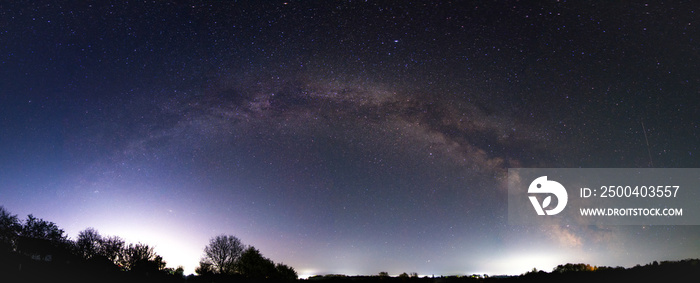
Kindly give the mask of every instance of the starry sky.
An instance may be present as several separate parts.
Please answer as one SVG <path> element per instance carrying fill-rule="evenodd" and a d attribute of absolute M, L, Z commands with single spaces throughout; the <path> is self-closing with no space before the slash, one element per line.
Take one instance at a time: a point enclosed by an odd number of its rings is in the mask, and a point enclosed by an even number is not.
<path fill-rule="evenodd" d="M 172 268 L 181 265 L 192 274 L 210 237 L 222 234 L 235 235 L 273 260 L 294 267 L 301 276 L 332 273 L 363 274 L 414 272 L 421 274 L 519 274 L 535 268 L 549 270 L 559 264 L 571 262 L 628 267 L 653 261 L 700 257 L 700 228 L 696 226 L 520 226 L 507 224 L 506 169 L 519 167 L 658 168 L 700 168 L 700 76 L 699 7 L 692 2 L 502 1 L 289 1 L 0 1 L 0 205 L 23 218 L 30 214 L 54 222 L 73 238 L 87 227 L 134 242 L 150 243 Z"/>

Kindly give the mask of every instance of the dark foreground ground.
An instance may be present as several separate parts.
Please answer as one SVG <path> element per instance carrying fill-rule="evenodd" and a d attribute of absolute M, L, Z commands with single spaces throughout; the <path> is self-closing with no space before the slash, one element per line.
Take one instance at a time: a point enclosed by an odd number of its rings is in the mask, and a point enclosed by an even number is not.
<path fill-rule="evenodd" d="M 561 265 L 551 272 L 537 271 L 529 272 L 523 275 L 507 277 L 486 277 L 476 278 L 467 276 L 431 277 L 418 277 L 402 276 L 398 277 L 380 276 L 349 276 L 337 275 L 317 276 L 304 280 L 300 279 L 296 281 L 311 283 L 340 283 L 379 282 L 383 283 L 402 282 L 432 283 L 467 282 L 629 282 L 700 282 L 700 259 L 689 259 L 678 261 L 655 262 L 642 266 L 638 265 L 632 268 L 593 267 L 585 264 L 569 264 Z M 142 271 L 123 271 L 112 265 L 95 262 L 50 260 L 30 258 L 16 253 L 5 253 L 0 256 L 0 282 L 35 282 L 39 283 L 60 282 L 107 282 L 142 282 L 183 283 L 192 282 L 196 283 L 229 282 L 283 282 L 278 280 L 252 280 L 235 276 L 222 276 L 213 274 L 205 276 L 186 276 L 164 272 Z"/>

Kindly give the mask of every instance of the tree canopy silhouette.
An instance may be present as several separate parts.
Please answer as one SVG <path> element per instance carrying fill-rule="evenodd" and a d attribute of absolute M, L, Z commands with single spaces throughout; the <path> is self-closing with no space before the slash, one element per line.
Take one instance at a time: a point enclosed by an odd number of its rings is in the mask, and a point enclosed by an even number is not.
<path fill-rule="evenodd" d="M 130 244 L 122 249 L 121 261 L 121 265 L 124 269 L 128 270 L 141 272 L 142 271 L 148 272 L 149 271 L 157 271 L 165 268 L 166 263 L 164 262 L 162 257 L 158 255 L 154 252 L 153 248 L 145 244 L 140 243 L 136 244 Z"/>
<path fill-rule="evenodd" d="M 559 265 L 552 271 L 555 273 L 575 272 L 588 271 L 594 271 L 596 268 L 588 264 L 580 263 L 576 264 L 568 263 L 567 264 Z"/>
<path fill-rule="evenodd" d="M 288 281 L 298 279 L 298 275 L 293 268 L 283 264 L 276 264 L 271 260 L 263 256 L 260 251 L 252 246 L 245 246 L 237 237 L 229 235 L 220 235 L 211 239 L 209 244 L 204 249 L 204 257 L 195 271 L 198 275 L 209 276 L 215 274 L 233 276 L 241 276 L 251 280 L 256 280 Z"/>
<path fill-rule="evenodd" d="M 277 282 L 295 280 L 299 277 L 292 267 L 282 264 L 277 264 L 265 257 L 254 247 L 244 245 L 236 236 L 222 235 L 212 238 L 205 250 L 205 255 L 196 271 L 200 276 L 189 276 L 185 279 L 183 267 L 167 268 L 164 259 L 154 251 L 153 247 L 143 243 L 127 244 L 122 238 L 115 236 L 102 236 L 95 228 L 89 227 L 79 232 L 75 240 L 70 239 L 55 223 L 35 217 L 31 214 L 23 221 L 0 205 L 0 274 L 0 282 L 41 282 L 56 281 L 79 282 L 180 282 L 189 281 L 194 282 L 229 281 L 243 279 L 256 281 L 259 279 Z"/>
<path fill-rule="evenodd" d="M 277 280 L 280 281 L 293 281 L 298 279 L 298 275 L 296 271 L 291 267 L 284 264 L 279 263 L 275 266 L 276 270 Z"/>
<path fill-rule="evenodd" d="M 31 214 L 29 214 L 20 232 L 20 236 L 37 239 L 41 239 L 50 241 L 54 243 L 58 243 L 65 242 L 67 238 L 64 231 L 58 227 L 55 223 L 38 218 L 35 217 Z"/>
<path fill-rule="evenodd" d="M 121 260 L 123 256 L 122 250 L 124 249 L 125 245 L 125 241 L 117 236 L 112 236 L 103 238 L 102 243 L 102 255 L 115 264 L 118 264 Z"/>
<path fill-rule="evenodd" d="M 246 249 L 242 254 L 238 263 L 238 269 L 241 274 L 248 278 L 257 280 L 262 279 L 270 278 L 274 276 L 276 272 L 275 264 L 270 260 L 262 256 L 262 254 L 255 248 L 251 246 Z"/>
<path fill-rule="evenodd" d="M 221 274 L 233 274 L 236 270 L 236 264 L 242 253 L 245 247 L 237 237 L 228 235 L 220 235 L 210 239 L 209 245 L 206 246 L 204 250 L 205 255 L 203 260 L 205 264 L 207 263 L 211 264 L 213 272 Z M 201 263 L 199 267 L 203 267 Z"/>
<path fill-rule="evenodd" d="M 79 232 L 78 237 L 75 243 L 76 249 L 79 255 L 84 259 L 90 259 L 96 256 L 100 255 L 103 248 L 103 241 L 102 237 L 98 232 L 98 231 L 91 227 Z"/>
<path fill-rule="evenodd" d="M 0 251 L 8 251 L 13 250 L 16 238 L 22 226 L 17 216 L 12 214 L 6 210 L 3 206 L 0 206 Z"/>

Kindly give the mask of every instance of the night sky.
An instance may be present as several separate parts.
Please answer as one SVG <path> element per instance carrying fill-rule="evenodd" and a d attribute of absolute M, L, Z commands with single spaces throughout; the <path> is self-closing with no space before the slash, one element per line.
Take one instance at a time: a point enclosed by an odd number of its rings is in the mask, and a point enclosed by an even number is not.
<path fill-rule="evenodd" d="M 694 3 L 551 1 L 414 1 L 178 1 L 5 1 L 0 2 L 0 205 L 23 219 L 29 214 L 57 223 L 73 239 L 85 228 L 152 245 L 172 268 L 183 264 L 186 274 L 193 272 L 211 236 L 233 234 L 274 261 L 293 266 L 301 276 L 332 273 L 363 274 L 414 272 L 421 274 L 519 274 L 535 268 L 546 270 L 567 262 L 629 267 L 654 261 L 700 258 L 700 226 L 517 226 L 507 224 L 506 169 L 518 167 L 657 167 L 661 168 L 700 167 L 700 6 Z"/>

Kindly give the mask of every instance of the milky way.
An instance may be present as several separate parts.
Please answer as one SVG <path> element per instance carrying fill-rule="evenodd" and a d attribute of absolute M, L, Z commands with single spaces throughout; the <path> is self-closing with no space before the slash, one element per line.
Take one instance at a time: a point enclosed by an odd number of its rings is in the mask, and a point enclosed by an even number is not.
<path fill-rule="evenodd" d="M 515 167 L 698 167 L 698 96 L 697 8 L 681 3 L 650 4 L 532 3 L 413 3 L 390 4 L 354 1 L 235 3 L 67 3 L 39 2 L 0 5 L 0 111 L 0 204 L 21 217 L 30 213 L 55 222 L 72 236 L 90 226 L 104 234 L 152 244 L 171 266 L 183 265 L 192 273 L 209 238 L 222 233 L 235 235 L 275 261 L 287 263 L 304 276 L 330 273 L 363 274 L 414 272 L 421 274 L 520 273 L 536 268 L 546 270 L 565 262 L 629 266 L 662 260 L 698 257 L 698 229 L 693 226 L 579 226 L 568 223 L 539 227 L 508 225 L 505 173 Z"/>

